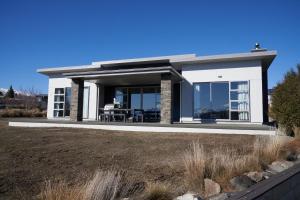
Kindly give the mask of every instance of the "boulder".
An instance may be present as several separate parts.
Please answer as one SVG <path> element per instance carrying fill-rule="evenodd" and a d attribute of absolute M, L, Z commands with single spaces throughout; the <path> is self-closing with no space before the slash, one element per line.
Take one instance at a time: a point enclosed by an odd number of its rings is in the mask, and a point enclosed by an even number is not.
<path fill-rule="evenodd" d="M 198 195 L 194 193 L 190 192 L 187 192 L 187 193 L 181 196 L 176 197 L 174 200 L 202 200 L 202 198 Z"/>
<path fill-rule="evenodd" d="M 289 161 L 275 161 L 270 165 L 268 165 L 269 170 L 277 173 L 281 172 L 293 166 L 294 164 L 293 162 Z"/>
<path fill-rule="evenodd" d="M 263 174 L 262 175 L 264 179 L 268 179 L 275 174 L 269 171 L 265 171 L 261 173 Z"/>
<path fill-rule="evenodd" d="M 263 174 L 262 172 L 253 171 L 253 172 L 246 173 L 247 176 L 251 179 L 256 182 L 259 182 L 263 180 L 264 179 Z"/>
<path fill-rule="evenodd" d="M 219 184 L 214 181 L 210 179 L 206 179 L 208 178 L 204 179 L 204 186 L 205 192 L 205 196 L 208 197 L 218 194 L 221 192 L 221 188 Z"/>
<path fill-rule="evenodd" d="M 245 175 L 243 175 L 235 177 L 230 180 L 231 185 L 233 186 L 235 190 L 240 191 L 244 190 L 255 184 L 256 182 L 252 180 L 252 179 Z"/>
<path fill-rule="evenodd" d="M 227 194 L 229 193 L 220 193 L 220 194 L 213 196 L 207 199 L 210 200 L 225 200 L 231 196 Z"/>
<path fill-rule="evenodd" d="M 297 156 L 298 156 L 296 152 L 290 152 L 290 151 L 286 153 L 286 160 L 289 161 L 296 161 L 297 160 Z"/>

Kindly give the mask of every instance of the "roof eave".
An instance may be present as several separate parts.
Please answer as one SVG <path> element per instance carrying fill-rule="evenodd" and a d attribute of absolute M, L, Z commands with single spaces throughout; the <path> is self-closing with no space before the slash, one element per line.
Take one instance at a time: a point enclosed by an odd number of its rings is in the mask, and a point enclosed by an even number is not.
<path fill-rule="evenodd" d="M 190 65 L 194 64 L 211 63 L 224 62 L 253 60 L 260 60 L 264 62 L 266 66 L 263 66 L 268 68 L 269 66 L 277 55 L 277 51 L 264 51 L 260 52 L 243 53 L 235 54 L 230 54 L 211 56 L 203 56 L 197 57 L 193 59 L 184 59 L 171 62 L 171 64 L 176 66 L 181 65 Z"/>

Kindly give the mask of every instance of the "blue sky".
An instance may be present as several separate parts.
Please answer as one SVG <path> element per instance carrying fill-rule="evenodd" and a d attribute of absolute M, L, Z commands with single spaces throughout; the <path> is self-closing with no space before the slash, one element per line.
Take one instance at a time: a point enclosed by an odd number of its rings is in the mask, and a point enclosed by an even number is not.
<path fill-rule="evenodd" d="M 193 53 L 200 55 L 205 55 L 242 52 L 248 52 L 254 45 L 257 40 L 262 46 L 270 50 L 278 50 L 278 55 L 269 70 L 269 89 L 282 79 L 285 72 L 300 62 L 300 1 L 296 0 L 242 0 L 229 0 L 223 1 L 209 0 L 205 1 L 199 0 L 192 1 L 186 0 L 179 1 L 173 0 L 154 0 L 148 1 L 138 0 L 134 1 L 130 0 L 123 1 L 111 0 L 107 1 L 75 0 L 19 0 L 0 0 L 0 87 L 8 87 L 12 84 L 15 89 L 22 88 L 34 88 L 42 92 L 47 92 L 48 82 L 47 77 L 36 73 L 36 68 L 88 64 L 92 61 L 178 54 Z"/>

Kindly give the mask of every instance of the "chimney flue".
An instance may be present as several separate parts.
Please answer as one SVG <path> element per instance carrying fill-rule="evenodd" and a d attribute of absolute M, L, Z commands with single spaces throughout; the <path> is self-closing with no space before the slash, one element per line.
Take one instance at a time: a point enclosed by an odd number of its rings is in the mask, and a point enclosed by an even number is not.
<path fill-rule="evenodd" d="M 256 42 L 255 44 L 255 48 L 250 51 L 253 52 L 258 52 L 262 51 L 266 51 L 268 50 L 260 47 L 260 43 Z"/>

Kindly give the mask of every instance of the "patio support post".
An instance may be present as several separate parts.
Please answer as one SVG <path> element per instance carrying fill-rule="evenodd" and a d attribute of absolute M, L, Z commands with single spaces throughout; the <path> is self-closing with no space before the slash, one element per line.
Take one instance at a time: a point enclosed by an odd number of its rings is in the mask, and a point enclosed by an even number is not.
<path fill-rule="evenodd" d="M 99 84 L 98 86 L 99 90 L 99 98 L 98 96 L 99 100 L 98 98 L 99 104 L 99 108 L 103 108 L 104 106 L 104 86 Z"/>
<path fill-rule="evenodd" d="M 172 75 L 170 74 L 162 74 L 161 77 L 161 98 L 160 102 L 161 106 L 160 107 L 161 111 L 160 112 L 161 118 L 160 123 L 165 124 L 170 124 L 172 123 L 173 105 L 173 84 Z"/>
<path fill-rule="evenodd" d="M 83 115 L 83 95 L 84 85 L 84 81 L 80 79 L 72 79 L 71 88 L 71 102 L 70 115 L 70 119 L 73 121 L 82 121 Z"/>

